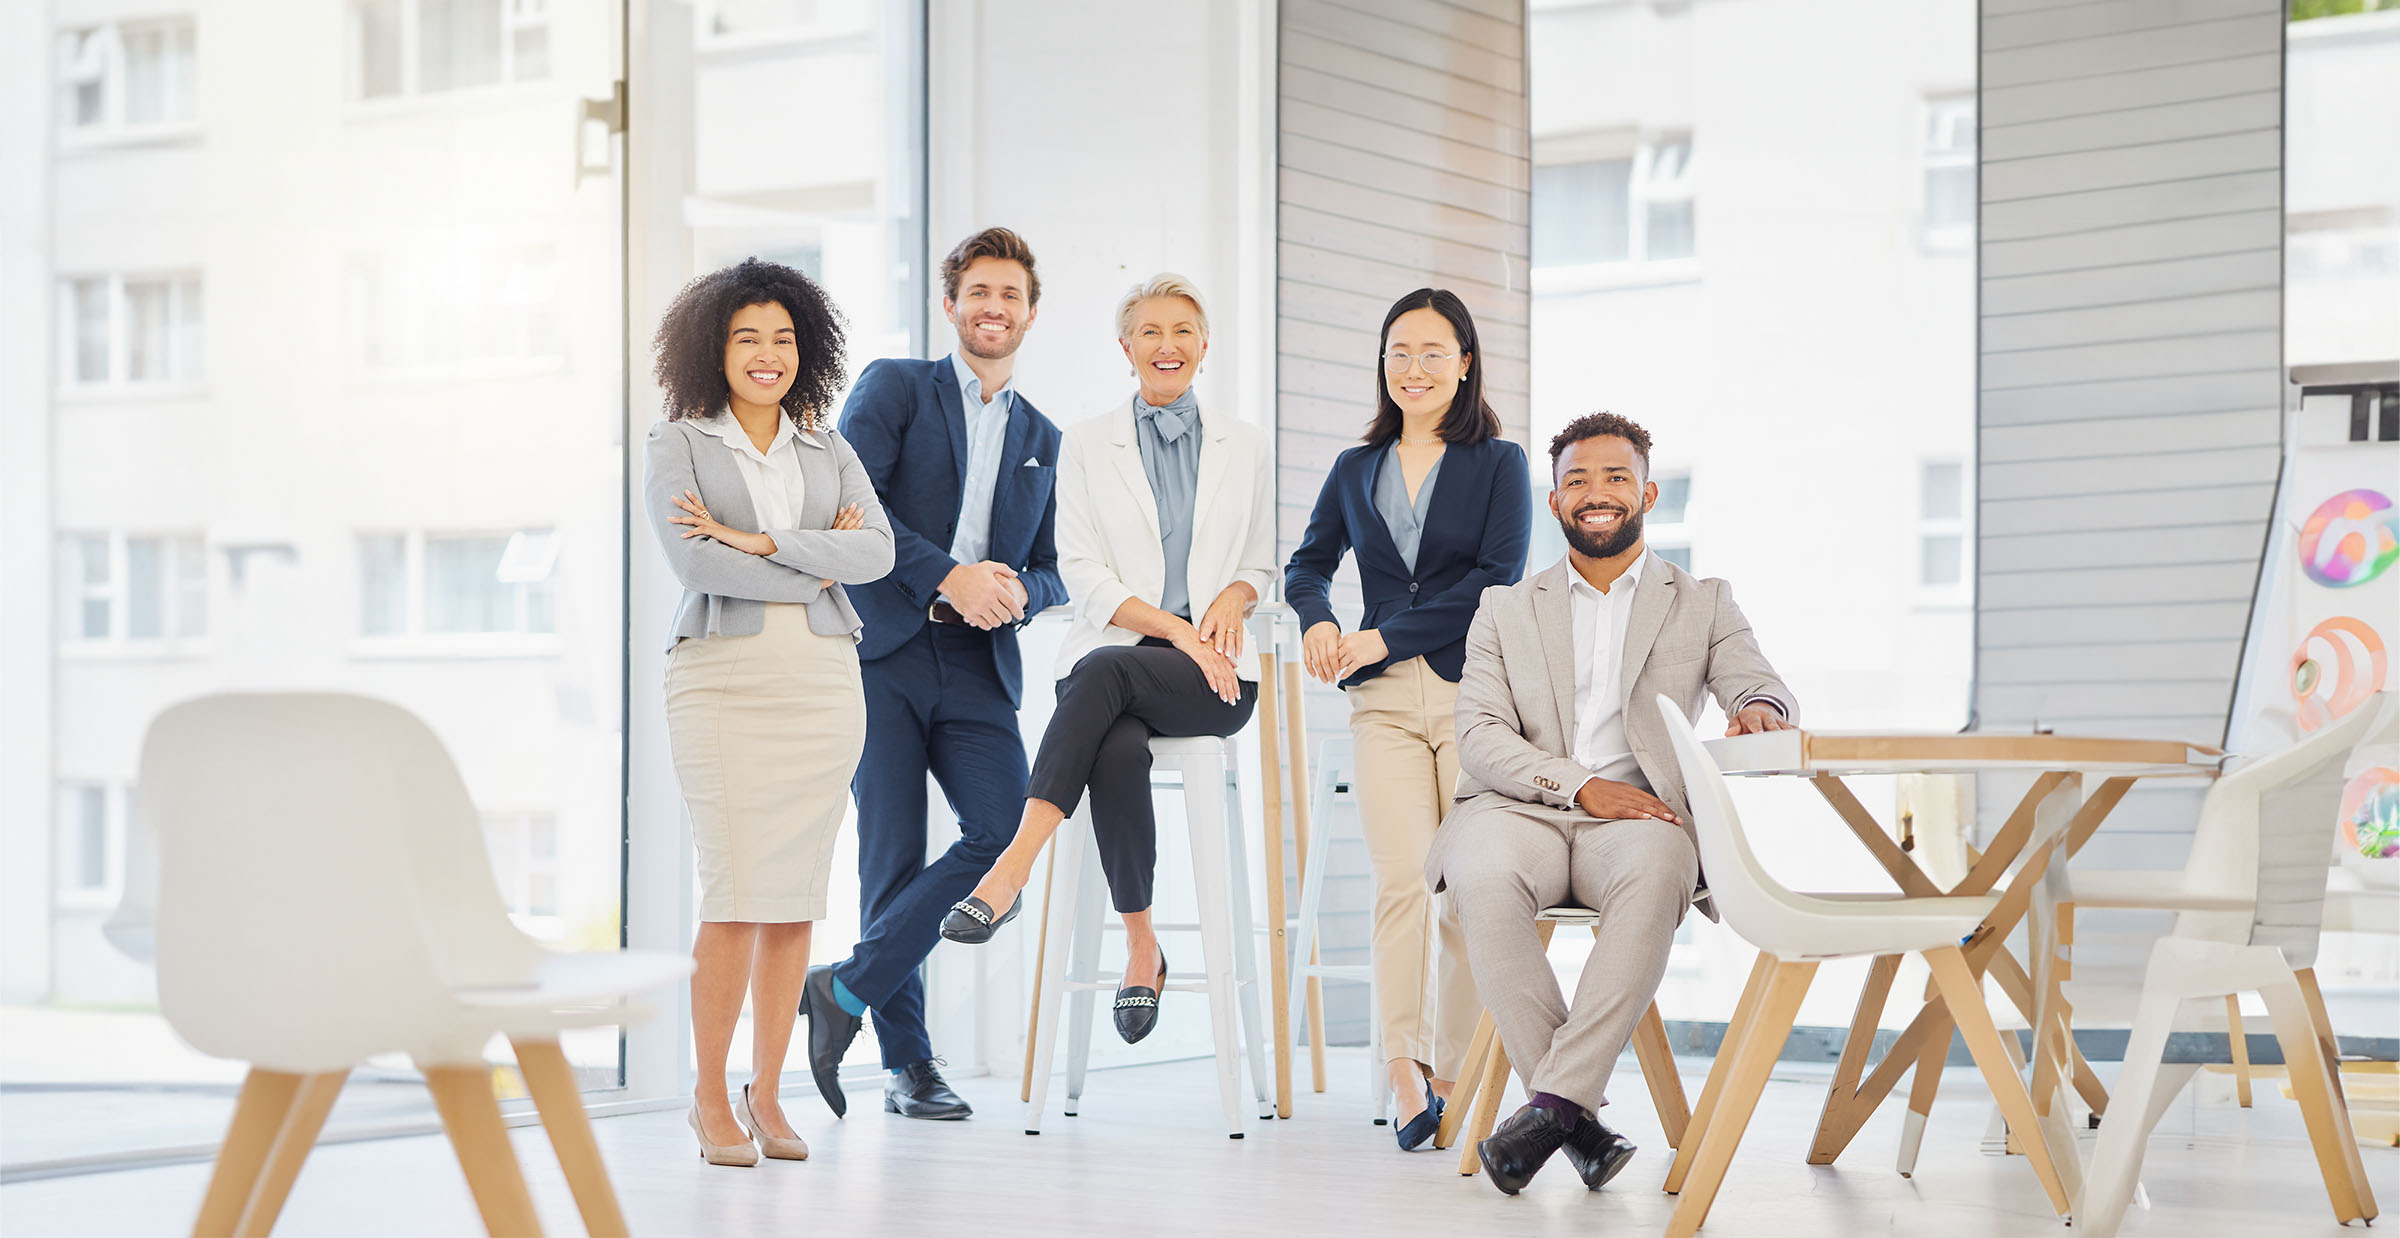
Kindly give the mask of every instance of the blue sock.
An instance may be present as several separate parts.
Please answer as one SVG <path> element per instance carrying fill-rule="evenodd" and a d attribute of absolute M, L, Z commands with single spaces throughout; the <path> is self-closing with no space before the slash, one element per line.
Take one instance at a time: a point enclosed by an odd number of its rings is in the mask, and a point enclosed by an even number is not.
<path fill-rule="evenodd" d="M 853 1016 L 863 1015 L 868 1008 L 868 1004 L 854 994 L 837 976 L 832 979 L 833 994 L 838 1005 L 846 1013 Z"/>

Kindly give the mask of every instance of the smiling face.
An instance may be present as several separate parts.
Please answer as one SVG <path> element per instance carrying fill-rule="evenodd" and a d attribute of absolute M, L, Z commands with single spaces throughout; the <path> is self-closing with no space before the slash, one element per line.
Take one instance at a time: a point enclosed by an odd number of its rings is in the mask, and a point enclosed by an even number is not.
<path fill-rule="evenodd" d="M 1550 507 L 1571 547 L 1586 558 L 1607 559 L 1624 553 L 1641 542 L 1643 517 L 1656 501 L 1657 488 L 1647 480 L 1647 465 L 1630 440 L 1613 435 L 1600 435 L 1568 444 L 1555 463 L 1554 488 L 1549 497 Z"/>
<path fill-rule="evenodd" d="M 734 404 L 779 406 L 794 384 L 799 360 L 796 332 L 790 312 L 779 302 L 767 302 L 742 306 L 731 317 L 725 346 L 724 375 Z"/>
<path fill-rule="evenodd" d="M 1462 355 L 1457 335 L 1449 320 L 1434 308 L 1422 307 L 1405 312 L 1393 321 L 1383 343 L 1383 380 L 1387 392 L 1406 418 L 1413 420 L 1426 416 L 1440 416 L 1448 410 L 1473 359 Z M 1399 369 L 1393 366 L 1394 359 L 1400 359 Z"/>
<path fill-rule="evenodd" d="M 1119 341 L 1137 376 L 1143 400 L 1153 406 L 1165 406 L 1181 396 L 1191 385 L 1209 346 L 1198 308 L 1182 295 L 1145 298 L 1134 305 L 1130 331 Z"/>
<path fill-rule="evenodd" d="M 979 359 L 996 360 L 1013 355 L 1038 312 L 1029 297 L 1030 275 L 1022 264 L 1011 259 L 987 257 L 975 260 L 960 275 L 955 301 L 947 297 L 942 301 L 945 314 L 957 330 L 962 349 Z"/>

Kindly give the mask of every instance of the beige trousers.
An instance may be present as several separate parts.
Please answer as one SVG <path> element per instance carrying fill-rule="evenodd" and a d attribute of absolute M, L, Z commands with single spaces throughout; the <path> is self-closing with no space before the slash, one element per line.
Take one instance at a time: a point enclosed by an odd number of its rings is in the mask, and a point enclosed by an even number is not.
<path fill-rule="evenodd" d="M 1388 1060 L 1410 1059 L 1431 1067 L 1438 1079 L 1455 1080 L 1481 1012 L 1459 922 L 1445 897 L 1438 918 L 1424 872 L 1428 851 L 1448 809 L 1459 772 L 1454 738 L 1456 685 L 1435 674 L 1421 658 L 1411 658 L 1349 689 L 1356 769 L 1351 772 L 1375 884 L 1372 954 L 1383 1053 Z"/>

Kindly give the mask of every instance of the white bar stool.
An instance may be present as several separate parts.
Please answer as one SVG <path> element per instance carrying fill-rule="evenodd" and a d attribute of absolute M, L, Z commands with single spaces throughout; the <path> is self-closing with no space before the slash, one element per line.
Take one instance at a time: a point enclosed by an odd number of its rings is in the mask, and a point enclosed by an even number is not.
<path fill-rule="evenodd" d="M 1374 978 L 1372 964 L 1337 965 L 1314 962 L 1330 846 L 1330 812 L 1337 798 L 1356 800 L 1350 782 L 1354 761 L 1354 743 L 1348 738 L 1330 738 L 1319 744 L 1311 803 L 1311 829 L 1290 955 L 1288 1009 L 1303 1010 L 1307 984 L 1310 978 L 1366 984 L 1369 988 L 1370 1051 L 1368 1055 L 1368 1092 L 1374 1098 L 1376 1126 L 1388 1124 L 1391 1098 L 1380 1033 L 1380 1021 L 1375 1015 Z M 1312 1025 L 1311 1039 L 1322 1044 L 1323 1029 Z"/>
<path fill-rule="evenodd" d="M 1238 765 L 1229 741 L 1214 737 L 1152 738 L 1153 789 L 1179 787 L 1184 797 L 1199 914 L 1197 923 L 1157 923 L 1157 932 L 1197 931 L 1202 939 L 1203 973 L 1170 973 L 1161 990 L 1208 994 L 1220 1094 L 1229 1137 L 1239 1139 L 1245 1134 L 1240 1098 L 1240 1057 L 1246 1039 L 1260 1119 L 1274 1116 L 1258 1002 L 1259 983 Z M 1098 862 L 1088 796 L 1053 838 L 1053 868 L 1046 893 L 1045 924 L 1053 909 L 1070 909 L 1056 931 L 1045 935 L 1027 1085 L 1026 1134 L 1040 1134 L 1056 1047 L 1061 999 L 1072 993 L 1066 1114 L 1077 1114 L 1088 1060 L 1095 993 L 1114 991 L 1120 978 L 1099 972 L 1100 937 L 1111 928 L 1100 879 L 1086 880 L 1086 866 Z M 1237 1002 L 1242 1029 L 1235 1028 Z"/>

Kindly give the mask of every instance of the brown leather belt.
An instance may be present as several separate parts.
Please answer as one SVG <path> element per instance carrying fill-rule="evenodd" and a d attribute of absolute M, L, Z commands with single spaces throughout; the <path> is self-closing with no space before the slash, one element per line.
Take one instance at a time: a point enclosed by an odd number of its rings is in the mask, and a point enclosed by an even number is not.
<path fill-rule="evenodd" d="M 966 618 L 951 604 L 946 601 L 936 601 L 928 607 L 928 619 L 940 623 L 972 626 Z"/>

